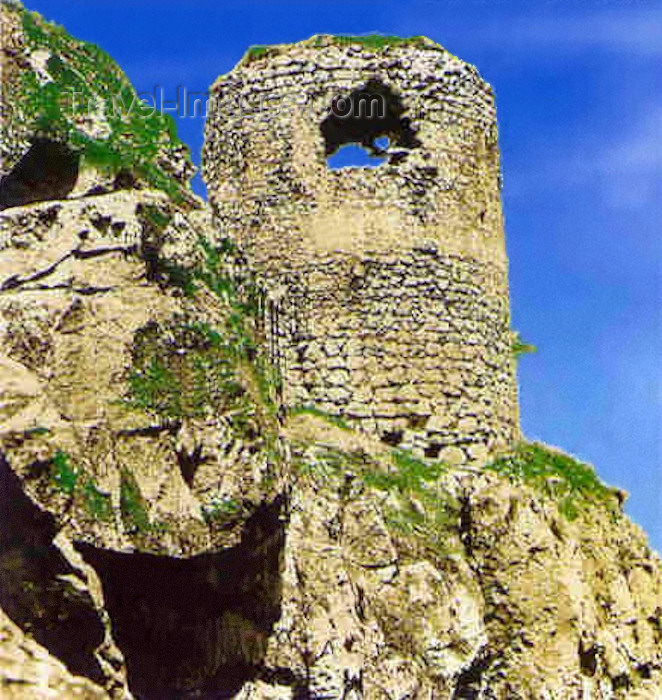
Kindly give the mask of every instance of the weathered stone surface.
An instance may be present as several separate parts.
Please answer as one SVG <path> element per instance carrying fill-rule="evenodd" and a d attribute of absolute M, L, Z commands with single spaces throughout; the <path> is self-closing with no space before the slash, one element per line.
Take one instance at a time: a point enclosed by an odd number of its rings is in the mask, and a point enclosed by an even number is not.
<path fill-rule="evenodd" d="M 187 148 L 177 138 L 172 120 L 158 111 L 141 113 L 141 103 L 131 83 L 113 60 L 95 45 L 74 39 L 62 28 L 27 10 L 16 0 L 0 2 L 0 71 L 2 78 L 0 89 L 0 209 L 38 201 L 75 197 L 86 193 L 148 186 L 166 191 L 174 199 L 195 206 L 197 202 L 189 187 L 189 181 L 194 171 Z"/>
<path fill-rule="evenodd" d="M 598 503 L 588 506 L 573 523 L 562 518 L 554 500 L 496 475 L 468 469 L 446 470 L 435 485 L 440 500 L 407 504 L 396 489 L 371 486 L 369 474 L 389 473 L 389 453 L 377 442 L 314 417 L 289 419 L 283 436 L 291 447 L 291 478 L 282 539 L 259 542 L 256 530 L 242 539 L 243 570 L 255 576 L 247 563 L 277 550 L 275 578 L 258 574 L 264 588 L 245 599 L 261 615 L 272 615 L 272 628 L 265 636 L 256 622 L 237 627 L 227 612 L 215 623 L 202 625 L 189 643 L 197 661 L 193 671 L 205 684 L 181 688 L 182 697 L 214 698 L 221 687 L 237 698 L 406 698 L 549 698 L 588 697 L 603 700 L 656 697 L 662 689 L 662 655 L 660 619 L 662 608 L 662 564 L 647 546 L 642 533 L 621 514 Z M 114 641 L 133 664 L 133 689 L 139 697 L 165 697 L 148 668 L 158 668 L 159 656 L 147 663 L 142 642 L 147 608 L 154 615 L 151 652 L 168 656 L 157 640 L 183 638 L 199 616 L 203 590 L 233 569 L 221 566 L 214 575 L 208 564 L 186 563 L 187 587 L 176 607 L 164 608 L 155 586 L 164 586 L 175 573 L 170 559 L 141 563 L 140 555 L 119 555 L 83 547 L 81 551 L 97 572 L 103 587 L 96 594 L 111 618 Z M 131 592 L 139 581 L 142 598 L 135 609 L 120 606 L 118 594 L 138 601 Z M 45 697 L 60 681 L 51 676 L 32 697 Z M 419 527 L 401 529 L 415 513 L 422 514 Z M 241 672 L 240 658 L 252 659 L 253 672 Z M 245 589 L 238 584 L 231 596 L 238 602 Z M 271 593 L 278 592 L 272 614 L 267 610 Z M 230 471 L 242 471 L 241 462 L 227 466 Z M 186 608 L 194 596 L 195 608 Z"/>
<path fill-rule="evenodd" d="M 241 243 L 251 264 L 263 276 L 271 293 L 267 325 L 273 357 L 285 379 L 285 403 L 291 405 L 312 403 L 386 439 L 434 457 L 447 445 L 460 441 L 486 447 L 491 454 L 518 438 L 519 426 L 515 372 L 511 348 L 506 259 L 500 197 L 500 176 L 493 94 L 474 69 L 429 40 L 418 38 L 376 48 L 368 43 L 320 36 L 297 44 L 266 48 L 248 55 L 212 87 L 213 111 L 205 129 L 204 174 L 221 229 Z M 347 142 L 361 143 L 376 152 L 378 136 L 388 136 L 387 162 L 378 168 L 329 169 L 325 158 Z M 356 99 L 355 114 L 339 114 L 337 104 L 341 98 Z M 377 101 L 374 119 L 364 115 L 375 106 L 352 96 L 356 90 Z M 447 424 L 441 436 L 425 427 L 427 418 Z"/>
<path fill-rule="evenodd" d="M 301 438 L 308 447 L 300 456 L 306 466 L 293 491 L 284 557 L 283 612 L 269 645 L 265 663 L 291 671 L 293 688 L 274 697 L 294 698 L 302 685 L 313 690 L 313 697 L 416 698 L 557 698 L 657 698 L 662 691 L 662 564 L 648 548 L 642 532 L 621 515 L 596 503 L 571 522 L 561 517 L 555 501 L 493 474 L 472 470 L 449 470 L 438 483 L 448 518 L 439 525 L 437 547 L 430 548 L 424 535 L 393 527 L 393 491 L 367 489 L 361 475 L 384 469 L 387 454 L 366 442 L 360 449 L 351 433 L 321 425 L 317 444 L 310 423 L 288 429 L 295 455 Z M 336 471 L 323 468 L 333 450 L 349 450 Z M 248 697 L 271 698 L 276 688 L 252 687 Z"/>
<path fill-rule="evenodd" d="M 103 700 L 109 697 L 105 690 L 83 677 L 77 677 L 70 673 L 62 663 L 55 658 L 44 648 L 29 637 L 0 610 L 0 696 L 9 700 L 58 700 L 64 698 L 75 700 Z"/>
<path fill-rule="evenodd" d="M 213 539 L 203 517 L 204 509 L 223 499 L 249 503 L 252 492 L 260 503 L 265 493 L 259 483 L 270 467 L 259 450 L 249 454 L 249 445 L 235 439 L 223 415 L 206 415 L 191 405 L 189 413 L 167 421 L 146 410 L 129 410 L 121 404 L 126 394 L 137 341 L 149 328 L 166 335 L 201 321 L 203 312 L 210 329 L 228 313 L 222 302 L 203 293 L 195 303 L 179 292 L 160 288 L 155 267 L 161 246 L 169 246 L 173 261 L 178 259 L 168 239 L 181 233 L 167 196 L 146 190 L 139 193 L 121 192 L 68 202 L 62 201 L 9 209 L 0 215 L 0 227 L 6 248 L 0 251 L 0 315 L 2 407 L 0 411 L 0 440 L 7 457 L 18 474 L 29 473 L 30 491 L 36 495 L 48 480 L 48 467 L 42 475 L 29 471 L 37 460 L 51 460 L 58 451 L 67 454 L 71 470 L 79 469 L 81 479 L 88 479 L 117 506 L 124 472 L 128 468 L 146 502 L 150 520 L 171 524 L 152 542 L 159 551 L 190 554 L 210 548 Z M 66 519 L 72 535 L 98 545 L 121 550 L 132 545 L 126 524 L 101 522 L 77 504 Z M 222 479 L 222 460 L 245 460 L 246 472 L 240 479 Z M 195 462 L 195 474 L 186 472 L 187 455 Z M 196 224 L 189 222 L 187 233 L 195 242 Z M 47 490 L 40 497 L 53 502 Z M 162 231 L 153 223 L 163 219 Z"/>
<path fill-rule="evenodd" d="M 282 547 L 283 449 L 273 415 L 267 413 L 241 333 L 250 331 L 250 319 L 238 323 L 232 301 L 202 285 L 194 296 L 171 282 L 206 258 L 197 239 L 210 237 L 204 215 L 183 213 L 162 193 L 144 190 L 12 207 L 0 213 L 0 505 L 0 608 L 75 673 L 91 679 L 113 697 L 192 690 L 233 664 L 254 663 L 264 654 L 265 640 L 279 612 L 279 558 Z M 55 675 L 43 681 L 43 697 L 52 697 L 68 680 Z M 233 266 L 224 271 L 208 263 L 206 279 L 226 283 Z M 14 670 L 0 666 L 0 677 L 13 687 Z M 42 688 L 33 688 L 29 668 L 26 682 L 37 699 Z"/>

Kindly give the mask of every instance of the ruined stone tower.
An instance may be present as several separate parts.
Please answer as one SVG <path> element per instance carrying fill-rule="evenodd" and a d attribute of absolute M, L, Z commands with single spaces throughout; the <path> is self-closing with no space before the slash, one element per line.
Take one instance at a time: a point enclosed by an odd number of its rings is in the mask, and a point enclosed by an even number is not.
<path fill-rule="evenodd" d="M 500 171 L 493 92 L 474 69 L 426 38 L 346 37 L 317 36 L 298 44 L 252 48 L 234 70 L 214 83 L 204 151 L 204 174 L 222 234 L 236 239 L 268 287 L 268 337 L 271 355 L 283 374 L 285 402 L 289 405 L 314 405 L 378 435 L 387 442 L 453 461 L 478 461 L 519 436 L 517 390 L 510 329 L 507 266 L 500 195 Z M 385 161 L 378 167 L 330 168 L 326 158 L 348 143 L 358 143 Z"/>

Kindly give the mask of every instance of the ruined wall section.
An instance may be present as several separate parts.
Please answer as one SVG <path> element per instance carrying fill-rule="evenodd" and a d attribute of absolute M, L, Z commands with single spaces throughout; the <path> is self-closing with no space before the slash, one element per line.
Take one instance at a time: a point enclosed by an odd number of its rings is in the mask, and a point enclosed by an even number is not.
<path fill-rule="evenodd" d="M 507 269 L 500 198 L 500 175 L 493 93 L 472 68 L 427 39 L 378 48 L 360 44 L 340 44 L 332 37 L 316 37 L 296 45 L 268 48 L 259 56 L 248 54 L 230 74 L 221 77 L 212 88 L 213 110 L 207 123 L 203 170 L 221 234 L 238 240 L 269 288 L 271 349 L 284 375 L 287 404 L 313 404 L 339 414 L 392 442 L 458 461 L 477 459 L 518 436 L 517 391 L 510 345 Z M 378 168 L 329 169 L 326 158 L 329 148 L 322 126 L 335 99 L 376 82 L 390 92 L 403 107 L 402 123 L 414 136 L 405 146 L 392 133 L 387 162 Z"/>
<path fill-rule="evenodd" d="M 279 304 L 272 323 L 273 353 L 288 370 L 289 404 L 313 404 L 326 411 L 345 416 L 393 444 L 418 450 L 430 457 L 439 457 L 452 461 L 481 461 L 487 457 L 486 448 L 503 442 L 503 428 L 512 421 L 509 367 L 502 360 L 510 352 L 502 321 L 507 312 L 502 297 L 482 294 L 485 273 L 477 263 L 421 249 L 389 259 L 373 257 L 354 263 L 329 257 L 318 262 L 318 284 L 308 289 L 303 279 L 291 285 L 286 303 Z M 352 279 L 354 283 L 339 289 L 337 280 Z"/>

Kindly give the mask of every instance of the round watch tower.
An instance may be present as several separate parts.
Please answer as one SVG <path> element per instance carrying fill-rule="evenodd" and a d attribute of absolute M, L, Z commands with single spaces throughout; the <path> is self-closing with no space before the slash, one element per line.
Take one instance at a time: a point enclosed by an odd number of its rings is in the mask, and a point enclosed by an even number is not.
<path fill-rule="evenodd" d="M 508 271 L 500 196 L 500 168 L 493 92 L 474 69 L 426 38 L 316 36 L 298 44 L 252 48 L 232 72 L 219 78 L 213 86 L 204 149 L 204 178 L 223 234 L 235 238 L 266 285 L 269 298 L 267 332 L 271 357 L 282 373 L 286 405 L 312 405 L 335 414 L 391 443 L 454 462 L 480 461 L 519 437 L 517 386 L 509 314 Z M 327 159 L 348 144 L 358 144 L 381 165 L 332 169 Z"/>

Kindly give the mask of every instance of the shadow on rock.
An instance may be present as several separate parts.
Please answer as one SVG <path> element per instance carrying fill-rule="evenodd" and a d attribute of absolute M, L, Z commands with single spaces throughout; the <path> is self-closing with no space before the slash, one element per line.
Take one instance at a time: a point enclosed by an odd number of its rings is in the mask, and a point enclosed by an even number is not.
<path fill-rule="evenodd" d="M 226 550 L 185 559 L 142 553 L 117 553 L 84 544 L 76 545 L 86 561 L 94 567 L 101 578 L 107 609 L 111 617 L 114 637 L 126 660 L 130 689 L 140 700 L 192 697 L 220 698 L 231 697 L 249 680 L 260 673 L 268 638 L 281 613 L 281 559 L 284 543 L 283 502 L 279 499 L 259 508 L 245 523 L 240 543 Z"/>

